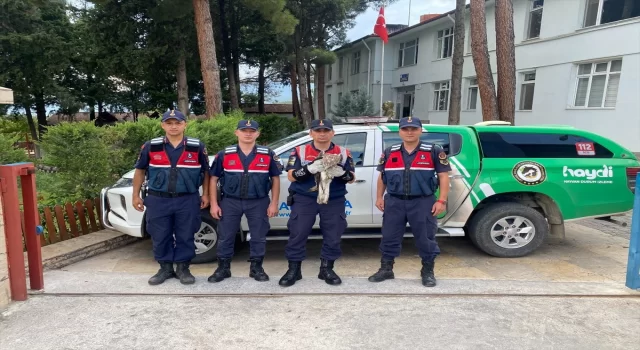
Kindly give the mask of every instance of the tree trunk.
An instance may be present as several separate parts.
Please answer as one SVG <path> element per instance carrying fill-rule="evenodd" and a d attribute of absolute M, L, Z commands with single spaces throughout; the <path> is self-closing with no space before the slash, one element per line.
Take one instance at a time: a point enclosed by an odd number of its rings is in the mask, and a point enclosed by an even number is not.
<path fill-rule="evenodd" d="M 232 11 L 231 15 L 232 19 L 231 26 L 231 47 L 232 53 L 233 71 L 233 75 L 235 82 L 236 95 L 240 101 L 242 95 L 241 93 L 240 78 L 239 74 L 240 68 L 240 60 L 239 37 L 240 37 L 239 30 L 240 16 L 243 15 L 239 13 L 236 6 L 232 4 L 231 11 Z"/>
<path fill-rule="evenodd" d="M 450 106 L 448 122 L 449 125 L 460 125 L 460 119 L 462 91 L 462 80 L 464 61 L 464 53 L 465 31 L 464 19 L 465 15 L 465 0 L 456 0 L 455 22 L 454 39 L 454 50 L 452 60 L 452 72 L 451 85 Z"/>
<path fill-rule="evenodd" d="M 316 85 L 315 83 L 317 94 L 317 99 L 318 103 L 317 105 L 318 119 L 326 119 L 325 103 L 324 98 L 325 91 L 324 87 L 325 83 L 325 64 L 320 64 L 316 66 Z"/>
<path fill-rule="evenodd" d="M 190 116 L 189 107 L 189 102 L 188 87 L 187 78 L 186 59 L 183 51 L 178 59 L 177 72 L 176 71 L 177 83 L 178 108 L 187 118 Z"/>
<path fill-rule="evenodd" d="M 258 105 L 258 110 L 259 114 L 265 114 L 265 105 L 264 107 L 265 99 L 264 97 L 265 93 L 265 77 L 264 72 L 265 74 L 266 64 L 262 61 L 259 62 L 258 83 L 258 98 L 259 96 Z"/>
<path fill-rule="evenodd" d="M 29 106 L 28 104 L 26 107 L 25 105 L 25 110 L 27 118 L 28 124 L 32 139 L 35 141 L 39 140 L 38 133 L 34 122 L 30 104 Z"/>
<path fill-rule="evenodd" d="M 298 95 L 297 71 L 295 63 L 292 63 L 290 68 L 290 84 L 292 92 L 292 104 L 294 117 L 302 122 L 300 105 Z"/>
<path fill-rule="evenodd" d="M 38 140 L 40 140 L 42 136 L 46 131 L 47 124 L 46 111 L 46 107 L 44 99 L 44 94 L 41 92 L 35 94 L 35 103 L 36 111 L 38 126 Z"/>
<path fill-rule="evenodd" d="M 92 121 L 94 121 L 96 117 L 95 110 L 95 104 L 90 104 L 89 108 L 90 108 L 89 116 L 89 120 Z"/>
<path fill-rule="evenodd" d="M 515 109 L 516 75 L 515 58 L 514 34 L 513 11 L 513 5 L 512 0 L 496 0 L 495 8 L 496 42 L 497 69 L 498 77 L 497 99 L 498 109 L 498 115 L 500 120 L 509 122 L 514 125 Z"/>
<path fill-rule="evenodd" d="M 311 78 L 312 65 L 307 59 L 306 64 L 306 72 L 307 86 L 307 90 L 309 101 L 309 108 L 310 112 L 311 120 L 315 119 L 314 110 L 314 99 L 312 91 L 311 86 L 312 79 Z"/>
<path fill-rule="evenodd" d="M 236 84 L 237 83 L 236 78 L 234 63 L 232 59 L 232 49 L 228 31 L 225 4 L 226 0 L 218 0 L 220 13 L 219 15 L 222 41 L 226 67 L 227 69 L 228 84 L 230 96 L 231 109 L 240 109 Z M 232 3 L 230 6 L 234 6 Z"/>
<path fill-rule="evenodd" d="M 102 101 L 98 101 L 98 113 L 99 113 L 103 112 L 104 106 L 104 105 Z"/>
<path fill-rule="evenodd" d="M 488 51 L 487 40 L 485 10 L 485 0 L 471 0 L 470 5 L 471 13 L 470 24 L 472 55 L 477 77 L 482 108 L 483 121 L 494 120 L 498 120 L 497 102 L 494 83 L 490 63 L 490 59 Z"/>
<path fill-rule="evenodd" d="M 302 121 L 304 126 L 308 128 L 310 126 L 312 118 L 311 114 L 309 97 L 307 83 L 307 72 L 306 72 L 304 59 L 296 56 L 298 86 L 299 90 L 300 98 Z"/>
<path fill-rule="evenodd" d="M 213 34 L 212 21 L 210 10 L 209 0 L 193 0 L 195 23 L 197 33 L 200 61 L 205 93 L 205 99 L 207 118 L 213 118 L 217 115 L 222 112 L 220 80 L 216 54 L 216 48 Z"/>

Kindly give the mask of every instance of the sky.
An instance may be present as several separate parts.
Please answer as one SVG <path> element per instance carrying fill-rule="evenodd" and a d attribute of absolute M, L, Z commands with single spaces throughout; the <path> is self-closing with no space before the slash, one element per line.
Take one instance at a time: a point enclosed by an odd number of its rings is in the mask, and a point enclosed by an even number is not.
<path fill-rule="evenodd" d="M 387 24 L 405 24 L 414 25 L 418 23 L 421 15 L 434 13 L 441 14 L 455 9 L 456 0 L 398 0 L 385 8 L 385 19 Z M 371 8 L 357 17 L 355 26 L 347 32 L 347 41 L 353 41 L 373 33 L 373 29 L 378 15 L 378 9 Z M 284 86 L 279 88 L 279 95 L 275 97 L 269 102 L 273 103 L 290 101 L 292 99 L 291 94 L 291 90 L 289 86 Z M 469 0 L 465 1 L 469 4 Z"/>

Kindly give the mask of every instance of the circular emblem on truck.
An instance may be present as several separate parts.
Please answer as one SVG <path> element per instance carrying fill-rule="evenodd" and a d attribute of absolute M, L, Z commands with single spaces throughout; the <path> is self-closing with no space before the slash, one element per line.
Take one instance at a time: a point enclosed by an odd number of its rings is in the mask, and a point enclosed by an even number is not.
<path fill-rule="evenodd" d="M 545 181 L 546 177 L 546 172 L 544 168 L 541 164 L 531 161 L 524 161 L 516 164 L 513 169 L 512 172 L 513 177 L 519 182 L 524 185 L 530 186 L 531 185 L 537 185 Z"/>

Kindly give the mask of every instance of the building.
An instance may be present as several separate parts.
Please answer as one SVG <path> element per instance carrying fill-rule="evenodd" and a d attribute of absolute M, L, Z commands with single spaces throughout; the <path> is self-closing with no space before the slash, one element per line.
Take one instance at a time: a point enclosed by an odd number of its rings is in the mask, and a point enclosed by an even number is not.
<path fill-rule="evenodd" d="M 640 152 L 640 1 L 634 0 L 513 0 L 517 80 L 515 121 L 519 125 L 544 124 L 565 124 L 596 132 L 617 141 L 635 152 Z M 384 63 L 381 59 L 382 42 L 377 36 L 369 35 L 336 49 L 337 61 L 326 70 L 325 101 L 328 107 L 335 103 L 342 94 L 362 89 L 372 94 L 374 105 L 380 106 L 381 70 L 384 74 L 383 101 L 394 101 L 396 116 L 400 117 L 412 114 L 430 123 L 447 124 L 453 43 L 454 11 L 438 15 L 424 15 L 418 24 L 392 32 L 384 50 Z M 469 23 L 469 13 L 467 8 L 465 24 L 466 31 L 463 76 L 461 124 L 472 124 L 482 120 L 480 100 L 471 53 Z M 495 30 L 494 0 L 487 0 L 486 17 L 490 60 L 496 83 Z"/>

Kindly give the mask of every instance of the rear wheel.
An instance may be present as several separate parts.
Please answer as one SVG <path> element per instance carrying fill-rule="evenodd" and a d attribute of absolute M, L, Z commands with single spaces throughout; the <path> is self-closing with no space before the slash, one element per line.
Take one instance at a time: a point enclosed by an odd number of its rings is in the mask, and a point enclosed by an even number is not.
<path fill-rule="evenodd" d="M 218 231 L 217 232 L 218 222 L 213 218 L 212 218 L 208 212 L 202 211 L 202 222 L 199 231 L 194 234 L 196 250 L 196 255 L 192 261 L 194 264 L 210 262 L 216 260 L 217 255 Z"/>
<path fill-rule="evenodd" d="M 498 257 L 519 257 L 527 255 L 536 250 L 544 241 L 549 232 L 549 226 L 544 216 L 537 210 L 519 203 L 511 202 L 507 203 L 499 203 L 490 205 L 483 209 L 474 216 L 469 226 L 469 232 L 471 240 L 479 249 L 490 255 Z"/>

